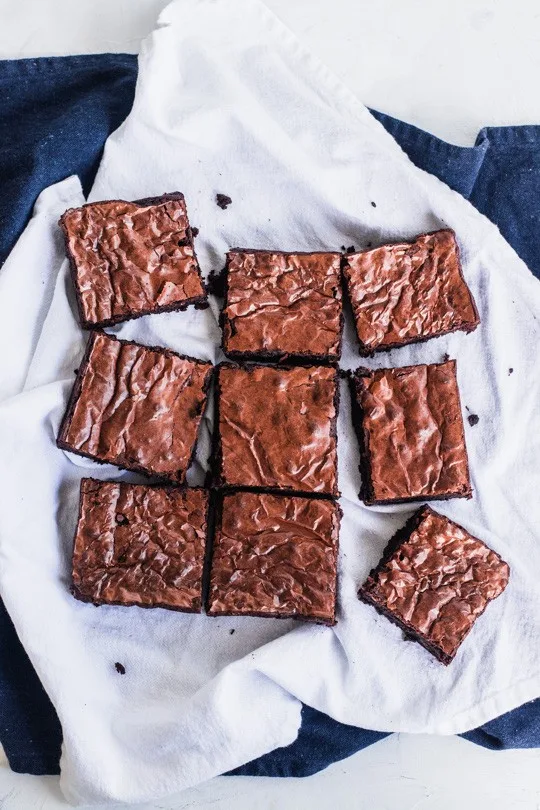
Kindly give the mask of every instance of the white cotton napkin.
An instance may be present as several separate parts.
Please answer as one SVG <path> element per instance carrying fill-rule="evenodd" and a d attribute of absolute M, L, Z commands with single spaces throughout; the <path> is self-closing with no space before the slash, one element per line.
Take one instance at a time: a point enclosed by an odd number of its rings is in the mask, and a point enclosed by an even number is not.
<path fill-rule="evenodd" d="M 483 321 L 472 335 L 457 334 L 361 361 L 348 323 L 343 367 L 380 366 L 439 361 L 446 352 L 457 359 L 462 403 L 481 418 L 474 428 L 465 423 L 475 498 L 434 505 L 484 540 L 511 564 L 510 585 L 480 619 L 450 667 L 439 665 L 419 645 L 403 642 L 401 631 L 356 598 L 356 592 L 392 534 L 412 512 L 412 507 L 366 507 L 358 501 L 357 447 L 344 391 L 339 430 L 340 480 L 344 518 L 341 532 L 339 622 L 334 629 L 273 620 L 221 618 L 81 604 L 67 592 L 80 477 L 90 474 L 102 478 L 135 478 L 57 450 L 53 442 L 85 343 L 75 318 L 74 299 L 55 221 L 65 208 L 83 203 L 79 182 L 72 178 L 42 193 L 33 219 L 0 275 L 0 332 L 5 350 L 0 361 L 0 436 L 2 476 L 0 491 L 0 588 L 18 632 L 60 716 L 64 733 L 61 785 L 72 802 L 141 801 L 185 788 L 290 742 L 298 734 L 301 700 L 345 723 L 382 730 L 451 733 L 467 730 L 540 694 L 540 603 L 540 504 L 537 469 L 540 456 L 540 371 L 536 359 L 539 334 L 540 286 L 492 225 L 441 182 L 417 169 L 356 98 L 311 57 L 265 7 L 254 0 L 176 0 L 161 14 L 158 28 L 144 44 L 133 112 L 108 142 L 91 199 L 135 199 L 176 190 L 184 191 L 192 224 L 201 228 L 196 247 L 204 273 L 222 268 L 226 250 L 235 245 L 286 250 L 334 250 L 353 243 L 359 248 L 449 225 L 457 232 L 466 275 Z M 212 309 L 146 317 L 113 330 L 120 336 L 218 361 L 220 356 L 215 301 Z M 214 204 L 217 192 L 233 197 L 225 212 Z M 200 481 L 202 457 L 190 480 Z M 127 668 L 123 677 L 114 670 L 117 660 Z M 207 440 L 211 412 L 202 431 Z"/>

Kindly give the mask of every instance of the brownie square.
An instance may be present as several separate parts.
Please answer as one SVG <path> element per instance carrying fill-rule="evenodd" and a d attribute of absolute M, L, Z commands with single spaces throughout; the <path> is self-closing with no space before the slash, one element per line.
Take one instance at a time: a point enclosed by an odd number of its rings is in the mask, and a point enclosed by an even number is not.
<path fill-rule="evenodd" d="M 248 250 L 235 249 L 227 254 L 225 300 L 222 318 L 224 352 L 233 359 L 281 360 L 316 363 L 337 362 L 341 355 L 342 315 L 341 257 L 340 253 L 287 253 L 276 251 Z"/>
<path fill-rule="evenodd" d="M 454 359 L 445 363 L 375 370 L 360 369 L 353 376 L 353 416 L 359 437 L 362 480 L 360 496 L 368 505 L 472 496 L 461 408 Z"/>
<path fill-rule="evenodd" d="M 462 527 L 426 506 L 422 506 L 413 516 L 390 540 L 377 567 L 373 569 L 358 594 L 360 599 L 374 606 L 377 610 L 403 629 L 409 638 L 417 641 L 446 666 L 452 661 L 459 647 L 489 603 L 503 592 L 509 580 L 509 565 L 480 540 L 470 534 Z"/>
<path fill-rule="evenodd" d="M 344 262 L 344 273 L 362 354 L 368 355 L 377 350 L 387 350 L 460 330 L 467 332 L 473 331 L 480 321 L 474 300 L 463 276 L 457 243 L 453 231 L 446 229 L 418 236 L 413 242 L 386 245 L 367 251 L 348 255 Z"/>
<path fill-rule="evenodd" d="M 337 561 L 340 515 L 340 507 L 332 500 L 249 492 L 224 493 L 219 511 L 214 541 L 207 609 L 208 615 L 254 616 L 303 619 L 331 625 L 335 624 L 337 585 Z"/>
<path fill-rule="evenodd" d="M 208 493 L 201 489 L 151 487 L 110 481 L 99 481 L 88 478 L 81 481 L 79 513 L 73 553 L 73 594 L 78 599 L 99 605 L 112 604 L 127 606 L 160 607 L 189 612 L 200 612 L 202 605 L 202 583 L 207 529 Z"/>
<path fill-rule="evenodd" d="M 282 490 L 312 494 L 337 495 L 337 448 L 336 429 L 339 390 L 337 370 L 331 367 L 312 366 L 276 367 L 253 364 L 242 367 L 224 363 L 219 367 L 217 389 L 218 428 L 216 461 L 217 481 L 219 486 Z"/>
<path fill-rule="evenodd" d="M 116 200 L 91 203 L 65 212 L 60 220 L 75 287 L 81 325 L 85 328 L 103 327 L 147 314 L 184 309 L 191 304 L 207 306 L 206 294 L 195 252 L 183 193 L 177 192 L 133 202 Z"/>
<path fill-rule="evenodd" d="M 93 332 L 89 342 L 60 429 L 57 441 L 58 447 L 96 460 L 182 484 L 195 450 L 198 429 L 206 402 L 213 366 L 162 348 L 150 348 L 133 342 L 119 340 L 102 332 Z"/>

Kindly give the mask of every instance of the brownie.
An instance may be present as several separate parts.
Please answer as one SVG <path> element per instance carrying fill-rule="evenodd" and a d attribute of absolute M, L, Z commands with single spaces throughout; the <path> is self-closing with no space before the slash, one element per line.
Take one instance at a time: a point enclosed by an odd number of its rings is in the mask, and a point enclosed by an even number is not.
<path fill-rule="evenodd" d="M 91 336 L 60 429 L 57 441 L 58 447 L 96 460 L 182 484 L 195 450 L 198 429 L 206 402 L 213 368 L 211 364 L 185 357 L 166 349 L 144 346 L 96 331 Z"/>
<path fill-rule="evenodd" d="M 81 324 L 85 328 L 103 327 L 147 314 L 183 309 L 192 304 L 202 307 L 207 305 L 206 293 L 195 252 L 183 193 L 176 192 L 133 202 L 116 200 L 91 203 L 65 212 L 60 220 L 76 292 Z"/>
<path fill-rule="evenodd" d="M 452 661 L 459 647 L 489 603 L 503 592 L 509 580 L 509 566 L 480 540 L 470 534 L 463 527 L 423 505 L 413 516 L 390 540 L 377 567 L 373 569 L 358 594 L 360 599 L 370 604 L 405 631 L 407 637 L 417 641 L 446 666 Z"/>
<path fill-rule="evenodd" d="M 333 367 L 310 366 L 286 367 L 251 364 L 243 367 L 226 363 L 219 366 L 216 398 L 217 418 L 216 482 L 219 486 L 264 489 L 274 489 L 311 494 L 337 495 L 337 447 L 336 428 L 339 392 L 338 371 Z"/>
<path fill-rule="evenodd" d="M 474 300 L 463 276 L 457 243 L 453 231 L 446 229 L 418 236 L 413 242 L 384 245 L 374 249 L 348 255 L 344 260 L 344 273 L 362 354 L 368 355 L 377 350 L 387 350 L 460 330 L 470 332 L 476 328 L 480 321 Z"/>
<path fill-rule="evenodd" d="M 360 369 L 353 376 L 353 417 L 359 438 L 362 480 L 360 496 L 368 505 L 471 496 L 471 489 L 462 415 L 454 359 L 444 363 L 374 370 Z"/>
<path fill-rule="evenodd" d="M 73 553 L 73 594 L 78 599 L 98 605 L 113 604 L 126 606 L 163 607 L 186 612 L 200 612 L 202 605 L 202 583 L 205 554 L 208 505 L 208 493 L 202 489 L 152 487 L 86 478 L 81 481 L 79 514 Z"/>
<path fill-rule="evenodd" d="M 225 272 L 226 292 L 222 319 L 224 352 L 232 359 L 260 359 L 270 361 L 281 360 L 317 363 L 337 362 L 341 355 L 342 320 L 341 254 L 325 252 L 311 253 L 286 253 L 277 251 L 245 250 L 236 249 L 228 252 Z"/>
<path fill-rule="evenodd" d="M 340 507 L 332 500 L 239 491 L 224 494 L 219 508 L 213 550 L 207 608 L 208 615 L 254 616 L 303 619 L 331 625 L 335 623 L 337 588 L 337 562 L 340 513 Z"/>

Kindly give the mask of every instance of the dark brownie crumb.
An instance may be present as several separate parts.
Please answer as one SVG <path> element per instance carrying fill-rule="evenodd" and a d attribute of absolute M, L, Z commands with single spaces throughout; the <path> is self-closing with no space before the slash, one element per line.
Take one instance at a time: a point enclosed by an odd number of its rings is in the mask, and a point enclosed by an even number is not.
<path fill-rule="evenodd" d="M 229 634 L 232 635 L 235 633 L 235 629 L 233 628 L 229 630 Z"/>
<path fill-rule="evenodd" d="M 224 298 L 226 290 L 226 270 L 224 267 L 222 270 L 216 271 L 211 271 L 207 279 L 207 287 L 208 293 L 220 298 Z"/>
<path fill-rule="evenodd" d="M 371 201 L 371 203 L 372 207 L 376 208 L 376 203 L 373 201 Z"/>
<path fill-rule="evenodd" d="M 509 375 L 513 374 L 514 369 L 513 368 L 509 368 L 508 371 L 508 375 Z"/>
<path fill-rule="evenodd" d="M 450 355 L 447 353 L 446 352 L 443 356 L 443 362 L 448 362 L 450 359 Z"/>
<path fill-rule="evenodd" d="M 77 368 L 75 369 L 74 370 L 74 374 L 77 375 L 79 371 L 79 369 Z"/>
<path fill-rule="evenodd" d="M 341 247 L 342 252 L 349 254 L 351 254 L 355 252 L 355 246 L 353 245 L 351 245 L 347 247 L 343 245 Z"/>
<path fill-rule="evenodd" d="M 371 248 L 372 246 L 372 242 L 368 242 L 367 245 L 368 248 Z"/>
<path fill-rule="evenodd" d="M 232 199 L 228 196 L 217 192 L 216 197 L 216 203 L 223 211 L 232 203 Z"/>
<path fill-rule="evenodd" d="M 479 416 L 475 414 L 470 414 L 468 417 L 468 421 L 470 426 L 474 426 L 478 424 L 479 420 Z"/>
<path fill-rule="evenodd" d="M 199 235 L 200 229 L 195 226 L 191 226 L 191 230 L 193 238 L 195 238 Z"/>
<path fill-rule="evenodd" d="M 114 666 L 118 674 L 124 675 L 126 672 L 124 665 L 118 662 L 116 662 Z"/>

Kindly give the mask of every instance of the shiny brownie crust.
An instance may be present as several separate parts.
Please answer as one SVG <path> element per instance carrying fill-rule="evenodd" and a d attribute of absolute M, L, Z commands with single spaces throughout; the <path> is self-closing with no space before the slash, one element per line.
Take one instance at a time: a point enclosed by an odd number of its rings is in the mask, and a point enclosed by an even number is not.
<path fill-rule="evenodd" d="M 120 340 L 103 332 L 93 331 L 90 336 L 59 430 L 56 443 L 59 448 L 93 460 L 100 464 L 109 463 L 121 469 L 129 470 L 177 484 L 184 484 L 186 473 L 195 455 L 199 428 L 206 405 L 213 372 L 211 364 L 158 347 L 149 347 L 130 341 Z M 74 441 L 73 424 L 81 398 L 88 408 L 93 405 L 100 411 L 103 403 L 93 402 L 91 382 L 86 386 L 87 375 L 94 377 L 92 366 L 94 349 L 101 341 L 102 345 L 119 346 L 119 351 L 131 346 L 143 357 L 149 358 L 151 364 L 162 360 L 172 365 L 179 363 L 188 365 L 194 375 L 200 376 L 191 395 L 191 403 L 185 403 L 184 414 L 177 409 L 174 427 L 179 426 L 178 435 L 189 429 L 192 433 L 191 440 L 186 439 L 184 451 L 178 455 L 177 466 L 170 465 L 170 469 L 157 469 L 155 464 L 144 460 L 143 440 L 150 454 L 154 451 L 157 443 L 164 440 L 171 426 L 162 430 L 154 428 L 155 441 L 151 441 L 147 433 L 150 417 L 159 417 L 159 411 L 163 409 L 163 393 L 157 390 L 152 407 L 153 412 L 138 422 L 134 420 L 135 430 L 132 440 L 132 452 L 114 454 L 99 449 L 99 434 L 97 439 L 98 447 L 93 449 L 85 447 L 86 442 Z M 145 385 L 148 381 L 143 368 L 139 381 L 134 373 L 129 374 L 127 380 L 131 386 Z M 112 429 L 113 437 L 127 436 L 130 441 L 129 432 L 125 430 L 125 420 L 119 419 L 118 425 Z M 169 384 L 165 386 L 169 395 L 180 402 L 182 390 Z M 115 386 L 115 394 L 118 394 L 119 381 L 116 372 L 107 377 L 107 382 Z M 141 444 L 137 445 L 137 427 L 141 435 Z M 147 396 L 142 398 L 147 404 L 151 397 Z M 123 402 L 130 402 L 128 395 Z M 160 382 L 158 377 L 154 382 Z"/>
<path fill-rule="evenodd" d="M 99 329 L 146 315 L 176 311 L 183 311 L 192 305 L 200 309 L 208 307 L 206 288 L 200 270 L 194 246 L 193 232 L 188 219 L 184 196 L 181 192 L 173 192 L 157 197 L 150 197 L 134 201 L 112 200 L 98 201 L 86 204 L 77 209 L 69 209 L 62 216 L 59 222 L 63 235 L 78 307 L 80 324 L 85 329 Z M 79 275 L 79 261 L 70 243 L 72 236 L 72 227 L 70 220 L 76 214 L 80 212 L 96 210 L 103 205 L 127 205 L 142 209 L 148 207 L 159 207 L 167 203 L 178 204 L 184 215 L 186 224 L 183 237 L 176 243 L 179 248 L 187 248 L 193 260 L 191 279 L 194 288 L 191 294 L 168 303 L 159 303 L 159 294 L 148 293 L 142 284 L 139 289 L 140 300 L 137 307 L 126 306 L 121 313 L 114 314 L 111 310 L 107 317 L 89 315 L 82 290 Z M 112 310 L 116 301 L 114 291 L 111 291 Z M 95 293 L 96 287 L 94 273 L 91 286 Z M 159 237 L 156 237 L 156 249 L 160 247 Z M 102 296 L 97 305 L 104 305 Z M 178 274 L 177 283 L 183 279 Z M 151 213 L 147 219 L 151 223 Z M 114 219 L 114 211 L 110 218 Z"/>
<path fill-rule="evenodd" d="M 73 579 L 72 592 L 77 599 L 97 605 L 139 606 L 147 608 L 158 607 L 187 612 L 200 612 L 202 605 L 202 589 L 208 517 L 209 493 L 200 488 L 156 487 L 87 478 L 81 480 L 79 511 L 73 554 L 72 575 Z"/>
<path fill-rule="evenodd" d="M 361 482 L 359 497 L 368 505 L 396 504 L 417 501 L 446 500 L 456 497 L 471 498 L 472 492 L 462 416 L 454 359 L 444 363 L 375 370 L 361 368 L 350 376 L 353 420 L 359 442 Z M 370 412 L 367 401 L 370 396 L 369 385 L 374 379 L 385 380 L 394 387 L 391 398 L 383 410 L 381 402 L 377 402 L 381 415 L 379 430 L 368 424 Z M 397 484 L 400 465 L 412 470 L 409 453 L 415 463 L 417 481 L 424 477 L 429 479 L 428 471 L 430 467 L 439 467 L 439 479 L 412 492 L 402 481 L 401 489 Z M 410 422 L 413 418 L 413 407 L 422 402 L 425 397 L 427 416 L 427 425 L 441 441 L 435 450 L 423 452 L 422 443 L 422 413 L 417 420 L 418 424 L 411 431 Z M 414 397 L 401 390 L 397 381 L 400 375 L 419 375 Z M 392 455 L 389 450 L 395 448 L 397 427 L 403 429 L 408 425 L 408 431 L 402 447 Z M 378 477 L 374 468 L 384 458 L 388 470 Z M 382 435 L 384 431 L 393 433 L 393 442 L 387 442 Z M 440 397 L 439 412 L 428 400 Z M 443 392 L 441 382 L 452 382 L 448 391 Z M 428 384 L 423 386 L 421 376 L 425 372 Z M 448 406 L 448 397 L 453 399 L 452 407 Z M 375 450 L 377 439 L 379 450 Z M 431 404 L 431 411 L 426 405 Z M 387 490 L 384 495 L 381 489 Z"/>
<path fill-rule="evenodd" d="M 422 234 L 411 241 L 385 245 L 345 256 L 343 262 L 345 285 L 352 308 L 361 355 L 367 357 L 378 351 L 385 351 L 458 331 L 471 332 L 479 325 L 480 319 L 474 299 L 463 275 L 458 245 L 454 233 L 450 228 Z"/>
<path fill-rule="evenodd" d="M 222 341 L 223 350 L 229 359 L 236 361 L 257 360 L 267 362 L 326 365 L 337 363 L 341 357 L 343 322 L 341 253 L 327 251 L 290 253 L 282 251 L 236 248 L 228 252 L 221 281 L 224 288 L 224 305 L 221 313 Z M 259 279 L 256 272 L 257 264 L 262 266 L 266 258 L 268 273 L 274 283 L 272 288 L 267 277 Z M 252 306 L 255 298 L 259 305 L 258 310 L 239 313 L 243 304 Z M 268 305 L 271 309 L 280 311 L 268 316 Z M 306 287 L 305 294 L 300 293 L 302 284 Z M 312 278 L 302 278 L 303 272 Z M 280 284 L 286 278 L 288 285 Z"/>
<path fill-rule="evenodd" d="M 454 658 L 461 644 L 489 603 L 504 590 L 508 582 L 510 570 L 508 564 L 482 542 L 457 524 L 424 505 L 396 533 L 387 544 L 380 562 L 370 573 L 365 583 L 358 592 L 359 599 L 369 604 L 403 630 L 407 637 L 418 642 L 443 664 L 448 665 Z"/>
<path fill-rule="evenodd" d="M 241 365 L 229 362 L 218 365 L 215 392 L 215 426 L 212 486 L 227 489 L 244 488 L 261 492 L 276 492 L 317 497 L 339 496 L 337 477 L 337 421 L 339 410 L 339 372 L 336 368 L 320 366 L 301 366 L 279 365 L 269 366 L 253 363 Z M 328 413 L 321 407 L 316 417 L 317 422 L 309 422 L 313 415 L 306 405 L 305 419 L 289 446 L 273 434 L 274 428 L 284 427 L 283 414 L 270 410 L 267 421 L 267 446 L 272 456 L 270 465 L 275 475 L 264 476 L 251 470 L 245 476 L 241 474 L 232 479 L 227 475 L 221 426 L 222 421 L 230 421 L 229 412 L 223 390 L 223 374 L 230 371 L 251 375 L 261 372 L 272 377 L 275 384 L 281 376 L 286 381 L 291 374 L 304 381 L 311 390 L 310 397 L 315 398 L 317 380 L 309 381 L 309 372 L 324 375 L 324 382 L 333 381 L 333 396 L 328 402 Z M 307 482 L 284 469 L 295 447 L 302 452 L 301 441 L 295 441 L 300 435 L 307 442 L 311 442 L 316 428 L 321 426 L 329 432 L 321 455 L 315 447 L 311 455 L 310 464 L 318 464 L 322 455 L 327 457 L 320 471 L 323 475 L 310 474 Z M 242 442 L 246 443 L 246 431 L 252 434 L 253 444 L 257 433 L 261 433 L 260 424 L 255 414 L 251 419 L 246 419 L 238 431 Z M 273 399 L 271 385 L 265 388 L 269 396 L 264 405 L 265 412 Z M 258 380 L 255 387 L 261 394 L 264 388 Z M 298 415 L 298 411 L 291 411 L 291 419 Z M 247 407 L 253 405 L 253 400 L 246 400 Z M 275 470 L 275 464 L 280 465 L 281 469 Z M 237 416 L 242 421 L 242 412 Z M 281 410 L 290 411 L 288 406 Z M 305 456 L 301 461 L 306 462 Z"/>
<path fill-rule="evenodd" d="M 208 593 L 206 603 L 208 616 L 245 616 L 294 619 L 332 625 L 336 623 L 337 567 L 341 510 L 337 502 L 327 499 L 256 492 L 244 490 L 232 490 L 219 493 L 216 511 L 216 524 L 212 551 Z"/>

